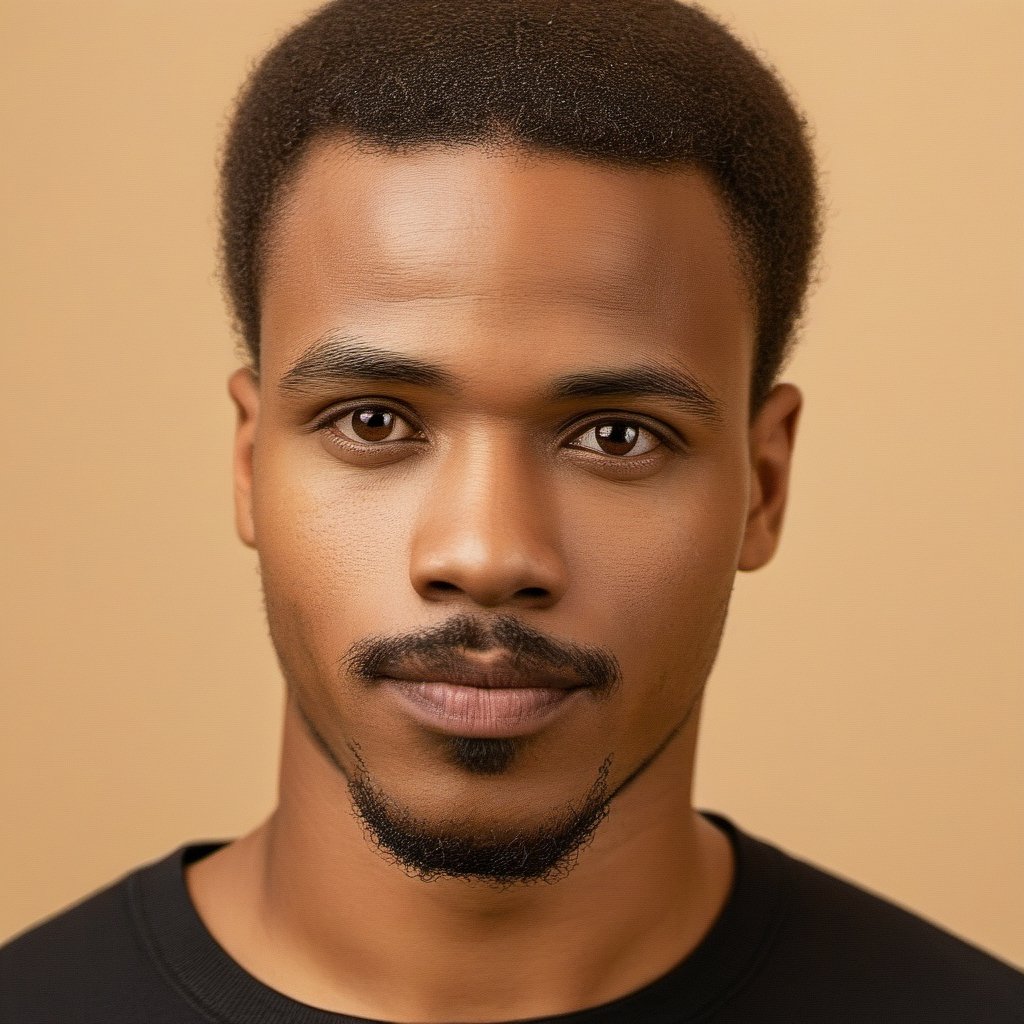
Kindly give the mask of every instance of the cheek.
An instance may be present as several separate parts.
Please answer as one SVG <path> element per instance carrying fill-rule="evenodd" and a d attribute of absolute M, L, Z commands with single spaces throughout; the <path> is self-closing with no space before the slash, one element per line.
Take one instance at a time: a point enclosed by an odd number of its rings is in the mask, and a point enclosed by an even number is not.
<path fill-rule="evenodd" d="M 745 519 L 746 497 L 743 455 L 739 453 L 726 464 L 691 467 L 678 487 L 637 489 L 625 501 L 618 495 L 614 516 L 585 520 L 579 535 L 590 540 L 575 556 L 581 574 L 580 600 L 590 600 L 581 595 L 601 595 L 588 612 L 600 626 L 597 634 L 619 657 L 626 685 L 633 685 L 641 711 L 655 705 L 662 708 L 682 706 L 705 680 L 716 653 L 736 572 Z M 579 515 L 594 517 L 594 508 Z"/>
<path fill-rule="evenodd" d="M 393 488 L 339 473 L 337 466 L 310 454 L 289 452 L 284 444 L 279 452 L 269 447 L 262 452 L 254 474 L 254 513 L 257 543 L 271 628 L 288 645 L 300 644 L 312 659 L 323 666 L 336 664 L 354 638 L 387 628 L 380 617 L 402 576 L 398 573 L 405 546 L 402 540 L 408 517 L 402 498 Z"/>

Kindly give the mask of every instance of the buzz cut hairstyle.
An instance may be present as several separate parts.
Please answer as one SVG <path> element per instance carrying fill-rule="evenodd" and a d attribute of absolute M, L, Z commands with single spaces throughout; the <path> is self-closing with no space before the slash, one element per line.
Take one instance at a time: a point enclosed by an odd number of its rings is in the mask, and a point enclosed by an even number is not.
<path fill-rule="evenodd" d="M 755 315 L 756 341 L 750 387 L 752 417 L 766 399 L 791 349 L 813 269 L 820 233 L 820 199 L 808 126 L 773 69 L 699 6 L 668 0 L 332 0 L 290 31 L 259 60 L 241 90 L 226 134 L 220 170 L 222 272 L 229 302 L 250 366 L 259 370 L 260 291 L 269 227 L 312 142 L 337 139 L 396 153 L 434 146 L 514 147 L 624 167 L 700 170 L 712 184 L 728 224 Z"/>

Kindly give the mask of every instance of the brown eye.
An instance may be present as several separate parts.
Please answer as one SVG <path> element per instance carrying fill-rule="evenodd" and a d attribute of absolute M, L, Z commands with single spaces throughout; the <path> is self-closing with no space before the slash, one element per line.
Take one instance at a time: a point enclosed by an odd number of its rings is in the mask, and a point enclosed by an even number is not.
<path fill-rule="evenodd" d="M 574 446 L 601 454 L 619 457 L 644 455 L 658 447 L 661 441 L 654 432 L 641 426 L 634 422 L 624 420 L 604 421 L 592 427 L 579 437 Z M 593 437 L 594 444 L 582 444 L 584 440 Z"/>
<path fill-rule="evenodd" d="M 331 428 L 344 439 L 358 443 L 377 443 L 400 440 L 413 436 L 415 432 L 407 421 L 389 408 L 381 406 L 361 406 L 343 413 L 331 423 Z"/>

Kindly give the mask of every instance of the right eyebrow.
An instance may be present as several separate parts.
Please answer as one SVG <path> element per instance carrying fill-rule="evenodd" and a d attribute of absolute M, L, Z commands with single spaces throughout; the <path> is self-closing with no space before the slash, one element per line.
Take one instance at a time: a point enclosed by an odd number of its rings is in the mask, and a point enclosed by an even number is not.
<path fill-rule="evenodd" d="M 313 392 L 352 381 L 376 381 L 432 387 L 454 395 L 459 389 L 459 380 L 446 369 L 428 361 L 391 350 L 370 345 L 356 335 L 329 332 L 311 345 L 282 376 L 277 388 L 284 393 Z"/>

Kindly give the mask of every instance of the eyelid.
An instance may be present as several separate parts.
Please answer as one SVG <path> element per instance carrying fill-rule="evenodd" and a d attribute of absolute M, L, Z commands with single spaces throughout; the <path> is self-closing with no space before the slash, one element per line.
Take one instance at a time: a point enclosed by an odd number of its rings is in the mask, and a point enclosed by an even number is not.
<path fill-rule="evenodd" d="M 680 449 L 686 447 L 688 441 L 673 429 L 657 421 L 653 421 L 642 414 L 630 412 L 626 410 L 601 410 L 595 413 L 588 413 L 583 420 L 572 424 L 571 439 L 575 439 L 597 425 L 612 422 L 622 422 L 638 425 L 658 439 L 661 443 L 673 448 Z M 617 458 L 628 459 L 628 455 Z"/>
<path fill-rule="evenodd" d="M 401 403 L 393 399 L 378 399 L 372 397 L 362 399 L 348 400 L 342 403 L 332 406 L 315 417 L 310 426 L 311 431 L 316 432 L 332 424 L 355 411 L 361 408 L 382 408 L 392 412 L 406 420 L 409 426 L 420 432 L 424 432 L 423 428 L 414 414 Z M 381 446 L 390 442 L 380 442 Z"/>

